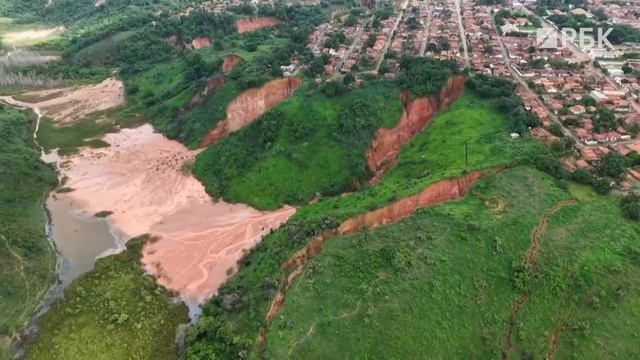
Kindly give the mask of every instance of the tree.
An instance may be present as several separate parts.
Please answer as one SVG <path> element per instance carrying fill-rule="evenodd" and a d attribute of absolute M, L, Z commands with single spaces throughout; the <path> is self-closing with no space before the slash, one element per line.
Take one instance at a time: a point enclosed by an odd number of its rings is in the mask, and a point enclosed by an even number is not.
<path fill-rule="evenodd" d="M 324 68 L 325 64 L 326 64 L 321 56 L 316 56 L 312 61 L 309 66 L 308 70 L 307 70 L 310 76 L 316 76 L 324 72 Z"/>
<path fill-rule="evenodd" d="M 629 74 L 633 72 L 633 68 L 628 64 L 630 63 L 625 63 L 621 68 L 624 74 Z"/>
<path fill-rule="evenodd" d="M 596 111 L 596 116 L 593 122 L 594 128 L 595 131 L 600 133 L 612 130 L 617 127 L 617 122 L 614 113 L 609 109 L 602 107 Z"/>
<path fill-rule="evenodd" d="M 602 157 L 599 170 L 605 176 L 615 178 L 619 178 L 625 171 L 624 161 L 621 156 L 614 152 L 611 152 L 606 155 Z"/>
<path fill-rule="evenodd" d="M 549 125 L 547 129 L 550 133 L 557 137 L 564 137 L 564 133 L 561 125 L 557 123 L 552 123 L 554 124 Z"/>
<path fill-rule="evenodd" d="M 207 66 L 199 52 L 190 51 L 184 58 L 187 69 L 186 77 L 190 81 L 197 80 L 207 75 L 208 70 Z"/>
<path fill-rule="evenodd" d="M 604 21 L 608 20 L 609 17 L 608 16 L 605 12 L 603 8 L 598 8 L 594 10 L 593 9 L 592 14 L 600 21 Z"/>
<path fill-rule="evenodd" d="M 596 190 L 599 194 L 606 195 L 610 193 L 611 189 L 611 179 L 607 178 L 603 178 L 605 179 L 600 179 L 596 181 L 594 185 Z"/>
<path fill-rule="evenodd" d="M 373 33 L 369 34 L 369 35 L 365 44 L 365 47 L 370 48 L 374 46 L 377 38 L 375 34 Z"/>
<path fill-rule="evenodd" d="M 621 204 L 623 215 L 628 218 L 634 220 L 640 220 L 640 197 L 633 194 L 629 194 L 622 199 Z"/>

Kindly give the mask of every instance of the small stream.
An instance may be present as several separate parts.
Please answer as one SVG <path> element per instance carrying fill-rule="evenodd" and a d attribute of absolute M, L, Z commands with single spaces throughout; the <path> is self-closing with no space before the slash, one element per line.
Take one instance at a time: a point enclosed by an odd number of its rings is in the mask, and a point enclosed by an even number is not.
<path fill-rule="evenodd" d="M 58 193 L 54 189 L 49 195 L 43 210 L 47 218 L 46 230 L 46 236 L 57 255 L 56 271 L 58 279 L 43 299 L 34 316 L 24 330 L 22 336 L 30 337 L 36 330 L 36 323 L 39 317 L 46 313 L 56 300 L 63 296 L 65 287 L 81 275 L 92 270 L 98 258 L 117 253 L 124 249 L 124 245 L 126 238 L 113 229 L 105 219 L 98 218 L 83 211 L 67 193 Z M 37 135 L 43 115 L 38 108 L 28 106 L 10 97 L 0 97 L 0 101 L 12 106 L 25 110 L 30 109 L 38 116 L 33 134 L 33 139 L 41 154 L 42 161 L 54 165 L 58 174 L 59 180 L 62 180 L 60 165 L 64 159 L 59 156 L 56 151 L 47 154 L 38 142 Z"/>

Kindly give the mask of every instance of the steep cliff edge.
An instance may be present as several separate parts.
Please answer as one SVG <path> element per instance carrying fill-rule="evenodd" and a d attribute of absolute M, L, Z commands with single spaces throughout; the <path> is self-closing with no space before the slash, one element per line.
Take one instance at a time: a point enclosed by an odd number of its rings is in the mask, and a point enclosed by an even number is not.
<path fill-rule="evenodd" d="M 218 123 L 216 127 L 205 136 L 200 143 L 200 147 L 205 147 L 218 141 L 223 137 L 230 133 L 234 132 L 249 124 L 261 115 L 278 104 L 289 96 L 302 84 L 302 80 L 294 77 L 289 77 L 272 80 L 260 88 L 249 89 L 238 96 L 227 105 L 226 118 Z"/>
<path fill-rule="evenodd" d="M 230 55 L 225 55 L 223 59 L 223 63 L 221 67 L 221 71 L 224 73 L 227 73 L 233 70 L 236 66 L 240 64 L 243 60 L 240 56 L 232 54 Z"/>
<path fill-rule="evenodd" d="M 371 145 L 367 151 L 367 161 L 370 168 L 375 174 L 371 182 L 378 182 L 385 171 L 396 162 L 399 149 L 433 120 L 436 114 L 450 106 L 460 95 L 464 87 L 465 78 L 461 76 L 456 76 L 448 79 L 439 93 L 428 97 L 423 97 L 411 100 L 408 92 L 402 93 L 402 101 L 404 105 L 404 111 L 401 120 L 393 129 L 379 129 Z"/>
<path fill-rule="evenodd" d="M 282 266 L 286 274 L 281 280 L 279 291 L 275 296 L 266 315 L 266 327 L 259 337 L 259 343 L 263 346 L 266 340 L 266 336 L 273 319 L 284 303 L 288 288 L 292 283 L 302 272 L 306 263 L 320 252 L 327 241 L 336 236 L 352 234 L 359 232 L 365 227 L 376 227 L 398 221 L 409 216 L 418 209 L 438 204 L 447 201 L 459 199 L 466 195 L 483 173 L 478 170 L 453 179 L 447 179 L 431 184 L 419 193 L 405 198 L 373 211 L 347 219 L 336 229 L 326 231 L 311 239 L 306 245 L 291 256 Z"/>
<path fill-rule="evenodd" d="M 241 33 L 255 30 L 263 27 L 272 26 L 276 25 L 281 23 L 281 20 L 275 17 L 253 17 L 255 18 L 240 19 L 236 21 L 236 26 L 238 33 Z"/>

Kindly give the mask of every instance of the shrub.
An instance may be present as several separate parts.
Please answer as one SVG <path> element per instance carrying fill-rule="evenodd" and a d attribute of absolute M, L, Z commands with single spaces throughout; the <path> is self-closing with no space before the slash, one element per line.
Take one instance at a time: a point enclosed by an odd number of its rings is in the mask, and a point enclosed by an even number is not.
<path fill-rule="evenodd" d="M 636 220 L 640 220 L 640 197 L 633 194 L 629 194 L 623 198 L 621 202 L 622 210 L 624 216 L 629 219 Z"/>

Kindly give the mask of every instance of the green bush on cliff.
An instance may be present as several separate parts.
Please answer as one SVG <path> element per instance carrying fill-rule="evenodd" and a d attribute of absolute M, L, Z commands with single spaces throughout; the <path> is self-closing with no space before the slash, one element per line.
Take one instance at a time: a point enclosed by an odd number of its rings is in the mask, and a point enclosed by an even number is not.
<path fill-rule="evenodd" d="M 416 57 L 404 55 L 400 60 L 400 72 L 397 78 L 397 83 L 402 90 L 408 90 L 416 97 L 421 97 L 431 95 L 440 91 L 446 82 L 448 78 L 456 72 L 457 66 L 454 61 L 441 61 L 426 57 Z"/>

